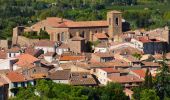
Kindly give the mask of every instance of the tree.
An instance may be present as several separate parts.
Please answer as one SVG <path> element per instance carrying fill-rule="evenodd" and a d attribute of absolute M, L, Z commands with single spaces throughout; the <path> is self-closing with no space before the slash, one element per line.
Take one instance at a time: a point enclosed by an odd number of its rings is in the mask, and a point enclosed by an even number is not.
<path fill-rule="evenodd" d="M 40 98 L 39 97 L 35 95 L 35 91 L 34 90 L 35 88 L 31 85 L 29 83 L 28 87 L 24 88 L 19 88 L 19 92 L 17 93 L 16 97 L 12 98 L 12 100 L 22 100 L 20 99 L 25 100 L 27 99 L 32 100 L 37 99 L 35 100 L 40 100 Z"/>
<path fill-rule="evenodd" d="M 146 89 L 142 91 L 140 96 L 140 100 L 160 100 L 156 93 L 156 91 L 152 89 Z"/>
<path fill-rule="evenodd" d="M 170 78 L 169 69 L 167 64 L 166 63 L 166 58 L 164 57 L 162 62 L 160 62 L 160 63 L 162 67 L 160 69 L 159 73 L 156 77 L 156 87 L 155 85 L 156 91 L 159 97 L 163 99 L 168 97 L 169 99 L 170 97 L 170 80 L 169 82 Z"/>
<path fill-rule="evenodd" d="M 152 76 L 151 73 L 150 73 L 148 68 L 147 68 L 145 76 L 144 87 L 147 88 L 152 88 L 153 86 L 152 80 Z"/>
<path fill-rule="evenodd" d="M 124 94 L 123 89 L 123 88 L 120 84 L 114 83 L 108 83 L 106 87 L 104 87 L 103 92 L 102 90 L 101 97 L 100 96 L 101 100 L 128 100 L 128 97 Z"/>
<path fill-rule="evenodd" d="M 135 52 L 136 53 L 132 54 L 132 56 L 140 60 L 142 56 L 142 55 Z"/>
<path fill-rule="evenodd" d="M 50 37 L 48 33 L 44 30 L 41 29 L 39 34 L 39 38 L 42 39 L 49 39 Z"/>

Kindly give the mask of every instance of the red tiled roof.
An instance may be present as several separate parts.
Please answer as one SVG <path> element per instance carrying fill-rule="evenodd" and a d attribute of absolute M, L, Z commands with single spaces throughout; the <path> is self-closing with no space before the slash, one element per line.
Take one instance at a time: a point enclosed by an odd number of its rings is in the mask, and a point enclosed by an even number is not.
<path fill-rule="evenodd" d="M 122 60 L 115 60 L 111 62 L 92 62 L 90 63 L 90 67 L 130 67 L 129 63 L 126 62 Z"/>
<path fill-rule="evenodd" d="M 26 65 L 31 64 L 39 60 L 40 59 L 38 59 L 33 56 L 29 54 L 23 54 L 17 57 L 18 58 L 18 62 L 16 64 L 20 66 L 21 67 Z"/>
<path fill-rule="evenodd" d="M 141 69 L 139 70 L 130 70 L 141 78 L 145 78 L 145 71 Z"/>
<path fill-rule="evenodd" d="M 60 61 L 70 61 L 83 60 L 85 59 L 85 56 L 71 56 L 63 55 L 60 57 Z"/>
<path fill-rule="evenodd" d="M 143 43 L 150 42 L 152 41 L 146 36 L 142 36 L 144 37 L 140 37 L 137 39 Z"/>
<path fill-rule="evenodd" d="M 93 54 L 100 57 L 114 57 L 114 54 L 112 53 L 107 52 L 105 53 L 98 52 Z"/>
<path fill-rule="evenodd" d="M 60 27 L 66 27 L 71 28 L 84 27 L 108 27 L 108 25 L 107 21 L 80 21 L 78 22 L 65 22 L 60 25 L 57 26 Z"/>
<path fill-rule="evenodd" d="M 143 36 L 141 37 L 137 37 L 139 38 L 137 39 L 143 43 L 152 42 L 161 42 L 159 40 L 155 39 L 149 39 L 149 37 L 147 36 Z"/>
<path fill-rule="evenodd" d="M 127 76 L 110 76 L 109 79 L 114 82 L 123 83 L 136 82 L 143 82 L 143 80 L 135 76 L 129 76 L 131 75 Z"/>
<path fill-rule="evenodd" d="M 119 71 L 113 68 L 99 68 L 102 70 L 107 72 L 108 73 L 119 73 Z"/>
<path fill-rule="evenodd" d="M 26 79 L 22 74 L 12 71 L 10 73 L 9 71 L 6 75 L 7 78 L 12 82 L 21 82 L 26 81 Z"/>

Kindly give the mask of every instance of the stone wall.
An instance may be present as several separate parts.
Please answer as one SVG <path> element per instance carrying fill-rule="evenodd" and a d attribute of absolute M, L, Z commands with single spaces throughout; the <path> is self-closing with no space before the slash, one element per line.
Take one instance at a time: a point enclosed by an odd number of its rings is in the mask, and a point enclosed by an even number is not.
<path fill-rule="evenodd" d="M 0 40 L 0 47 L 3 48 L 8 48 L 9 41 L 7 40 Z"/>
<path fill-rule="evenodd" d="M 32 45 L 39 41 L 39 39 L 30 39 L 23 36 L 18 36 L 17 43 L 18 44 L 21 46 L 27 46 Z"/>

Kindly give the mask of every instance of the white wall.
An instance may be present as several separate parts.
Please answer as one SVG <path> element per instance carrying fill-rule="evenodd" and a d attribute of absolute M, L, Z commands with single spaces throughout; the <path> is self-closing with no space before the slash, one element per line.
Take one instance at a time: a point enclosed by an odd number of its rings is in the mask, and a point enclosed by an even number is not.
<path fill-rule="evenodd" d="M 9 69 L 13 68 L 12 67 L 11 61 L 15 59 L 8 58 L 10 59 L 0 59 L 0 70 Z"/>
<path fill-rule="evenodd" d="M 7 53 L 7 58 L 13 58 L 18 56 L 22 53 L 19 52 L 17 53 Z"/>
<path fill-rule="evenodd" d="M 55 52 L 55 51 L 54 47 L 43 47 L 35 46 L 34 49 L 42 49 L 44 52 L 44 54 L 48 52 Z"/>
<path fill-rule="evenodd" d="M 104 71 L 100 69 L 96 69 L 96 74 L 100 83 L 104 85 L 108 84 L 107 83 L 107 72 Z"/>
<path fill-rule="evenodd" d="M 135 39 L 131 39 L 132 44 L 134 44 L 136 48 L 143 49 L 143 43 Z"/>
<path fill-rule="evenodd" d="M 56 48 L 56 53 L 59 55 L 63 54 L 65 52 L 69 51 L 69 49 Z"/>
<path fill-rule="evenodd" d="M 53 80 L 53 82 L 58 83 L 69 84 L 69 80 Z"/>
<path fill-rule="evenodd" d="M 96 74 L 100 83 L 104 85 L 107 85 L 108 81 L 109 83 L 108 76 L 120 76 L 120 73 L 109 73 L 109 74 L 105 71 L 101 69 L 96 69 Z"/>
<path fill-rule="evenodd" d="M 99 48 L 101 47 L 95 47 L 94 53 L 96 52 L 100 52 L 104 53 L 107 52 L 107 48 L 101 48 L 103 47 Z"/>
<path fill-rule="evenodd" d="M 51 63 L 53 61 L 53 57 L 51 56 L 44 56 L 44 58 L 46 61 Z"/>

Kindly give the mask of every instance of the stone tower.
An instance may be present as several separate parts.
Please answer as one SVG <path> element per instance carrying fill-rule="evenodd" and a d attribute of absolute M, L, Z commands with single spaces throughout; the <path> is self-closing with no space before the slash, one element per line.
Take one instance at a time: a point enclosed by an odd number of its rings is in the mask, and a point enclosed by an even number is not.
<path fill-rule="evenodd" d="M 18 40 L 18 36 L 20 36 L 24 31 L 24 26 L 18 26 L 14 28 L 13 29 L 12 43 L 14 45 L 15 43 L 16 45 Z"/>
<path fill-rule="evenodd" d="M 113 39 L 113 35 L 122 33 L 122 13 L 118 11 L 111 11 L 107 13 L 107 21 L 109 26 L 108 29 L 108 33 L 111 39 L 112 37 Z"/>

